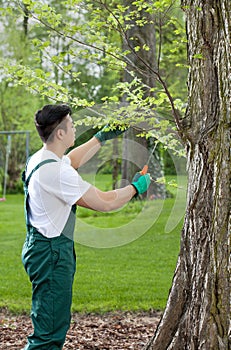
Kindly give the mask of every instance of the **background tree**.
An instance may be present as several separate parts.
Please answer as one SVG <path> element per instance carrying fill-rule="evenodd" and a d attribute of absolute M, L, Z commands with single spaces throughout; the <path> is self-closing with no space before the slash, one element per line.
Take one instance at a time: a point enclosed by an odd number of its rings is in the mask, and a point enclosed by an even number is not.
<path fill-rule="evenodd" d="M 62 101 L 62 97 L 67 98 L 60 94 L 68 90 L 71 94 L 79 96 L 81 98 L 86 98 L 91 102 L 94 98 L 95 103 L 100 102 L 100 96 L 107 94 L 111 85 L 111 81 L 116 78 L 112 73 L 107 78 L 108 72 L 101 67 L 97 68 L 94 64 L 89 61 L 88 57 L 78 59 L 77 53 L 72 55 L 69 51 L 70 45 L 69 40 L 61 36 L 56 35 L 55 31 L 48 32 L 46 25 L 36 25 L 36 22 L 31 23 L 30 1 L 19 2 L 11 1 L 5 3 L 1 1 L 1 8 L 3 21 L 1 29 L 3 41 L 0 52 L 0 57 L 5 62 L 10 61 L 9 67 L 13 65 L 17 62 L 22 69 L 18 66 L 12 76 L 12 80 L 18 75 L 26 77 L 25 71 L 25 67 L 29 67 L 34 71 L 28 74 L 29 79 L 36 75 L 39 82 L 33 88 L 33 95 L 29 94 L 25 87 L 29 83 L 23 84 L 18 88 L 7 79 L 7 76 L 2 68 L 2 78 L 0 83 L 1 93 L 1 102 L 0 125 L 1 130 L 22 130 L 27 129 L 32 131 L 30 146 L 32 151 L 39 147 L 40 142 L 34 129 L 33 118 L 34 111 L 40 107 L 41 103 L 50 103 L 49 99 Z M 21 169 L 25 163 L 25 139 L 21 136 L 12 136 L 11 154 L 8 172 L 9 177 L 8 186 L 8 191 L 13 191 L 18 190 L 18 184 L 21 180 Z M 56 2 L 51 0 L 50 6 L 54 6 L 53 12 L 57 11 L 62 14 L 63 18 L 76 23 L 82 21 L 81 10 L 78 21 L 66 13 L 66 9 Z M 7 142 L 7 138 L 1 135 L 0 152 L 0 164 L 3 169 L 4 166 Z M 54 84 L 51 83 L 51 94 L 44 92 L 43 101 L 38 97 L 38 93 L 45 89 L 48 93 L 49 89 L 49 84 L 42 84 L 42 79 L 51 81 L 53 79 Z M 99 88 L 102 84 L 102 79 L 107 82 L 104 86 L 104 93 Z M 89 137 L 89 133 L 86 133 L 82 142 Z M 0 172 L 1 178 L 1 183 L 3 180 L 3 172 Z M 59 93 L 59 97 L 54 97 L 54 93 Z M 74 72 L 76 67 L 78 67 L 78 73 Z M 47 8 L 44 4 L 44 11 L 47 12 Z M 63 85 L 67 89 L 62 89 Z M 87 81 L 88 86 L 84 85 Z M 79 78 L 81 74 L 81 83 Z M 39 17 L 39 13 L 35 14 Z"/>
<path fill-rule="evenodd" d="M 164 55 L 162 37 L 173 31 L 181 38 L 179 21 L 173 12 L 174 5 L 177 1 L 163 0 L 157 4 L 153 3 L 147 4 L 141 0 L 134 3 L 134 10 L 127 14 L 127 9 L 120 1 L 106 2 L 99 1 L 95 2 L 78 0 L 59 3 L 52 1 L 47 4 L 30 0 L 25 0 L 21 3 L 12 1 L 3 6 L 3 15 L 12 16 L 17 25 L 21 20 L 24 38 L 26 33 L 26 49 L 32 53 L 26 62 L 24 56 L 22 61 L 16 58 L 16 64 L 11 59 L 3 61 L 4 71 L 8 73 L 13 82 L 27 87 L 30 92 L 38 94 L 45 101 L 60 101 L 70 103 L 77 112 L 82 107 L 87 107 L 85 123 L 101 126 L 111 120 L 125 119 L 129 114 L 128 123 L 137 124 L 141 117 L 139 111 L 137 114 L 137 104 L 142 110 L 142 118 L 147 118 L 154 105 L 154 99 L 160 111 L 166 103 L 166 98 L 159 85 L 154 98 L 152 89 L 154 85 L 148 83 L 154 80 L 148 67 L 154 67 L 151 58 L 155 45 L 151 49 L 146 43 L 141 48 L 138 42 L 134 42 L 128 50 L 124 50 L 121 44 L 121 40 L 126 32 L 128 23 L 135 19 L 139 12 L 139 19 L 135 20 L 137 28 L 141 28 L 139 32 L 144 33 L 143 26 L 158 27 L 159 43 L 158 63 L 163 62 L 162 74 L 168 76 L 170 70 L 164 73 L 164 63 L 170 59 L 175 67 L 176 46 L 180 45 L 180 40 L 176 39 L 175 50 L 173 54 Z M 150 122 L 150 135 L 154 125 L 154 134 L 157 139 L 162 138 L 167 126 L 166 120 L 160 122 L 154 116 Z M 141 64 L 136 65 L 132 64 L 132 56 L 139 58 L 140 62 L 140 51 L 144 56 L 143 63 L 148 59 L 143 76 L 148 72 L 149 78 L 144 81 L 137 79 L 142 74 Z M 134 70 L 133 78 L 128 86 L 119 84 L 121 73 L 124 69 Z M 92 110 L 91 106 L 102 101 L 106 108 L 104 111 L 96 112 L 96 117 L 92 118 Z M 131 111 L 116 105 L 124 95 Z M 152 103 L 148 98 L 145 102 L 144 95 L 153 97 Z M 154 17 L 162 20 L 151 23 Z M 127 89 L 134 92 L 127 97 Z M 170 144 L 165 138 L 160 141 Z M 168 17 L 170 26 L 166 25 Z M 138 90 L 140 96 L 137 100 L 137 96 Z M 9 47 L 9 54 L 13 49 Z M 165 26 L 167 28 L 163 36 Z M 146 14 L 146 18 L 141 18 Z"/>
<path fill-rule="evenodd" d="M 145 8 L 141 8 L 139 12 L 131 0 L 124 0 L 123 3 L 127 10 L 128 20 L 125 20 L 125 25 L 127 25 L 127 30 L 121 33 L 123 42 L 123 50 L 129 52 L 127 56 L 132 64 L 132 66 L 124 70 L 123 81 L 131 83 L 133 80 L 133 70 L 136 66 L 137 75 L 143 84 L 143 99 L 148 98 L 148 96 L 154 96 L 155 78 L 150 71 L 150 66 L 153 70 L 157 70 L 157 56 L 156 52 L 157 48 L 156 41 L 155 14 L 146 12 Z M 136 127 L 131 127 L 124 136 L 124 143 L 126 143 L 123 148 L 122 175 L 123 180 L 131 181 L 134 173 L 141 170 L 145 163 L 144 156 L 144 152 L 138 152 L 133 142 L 129 142 L 130 140 L 134 140 L 142 145 L 142 149 L 146 148 L 147 150 L 146 154 L 147 158 L 151 157 L 149 163 L 149 172 L 154 180 L 155 179 L 163 177 L 163 171 L 160 160 L 159 153 L 156 148 L 154 153 L 152 156 L 152 152 L 155 145 L 153 138 L 148 140 L 146 137 L 135 137 L 141 133 L 142 125 L 140 129 Z M 165 198 L 165 185 L 153 181 L 150 186 L 148 192 L 148 197 L 153 198 L 158 196 L 158 198 Z M 139 106 L 137 106 L 138 111 L 142 114 L 142 110 L 139 111 Z M 122 98 L 126 100 L 126 95 Z"/>
<path fill-rule="evenodd" d="M 1 68 L 0 91 L 0 131 L 13 131 L 32 130 L 31 138 L 33 141 L 31 144 L 31 151 L 38 146 L 39 139 L 34 131 L 33 118 L 33 111 L 38 105 L 38 97 L 29 95 L 24 86 L 15 86 L 7 80 L 7 76 Z M 25 8 L 25 11 L 22 17 L 13 16 L 10 9 L 5 12 L 5 16 L 2 16 L 1 29 L 0 28 L 2 41 L 1 43 L 0 54 L 1 59 L 8 59 L 9 57 L 15 62 L 20 61 L 26 64 L 30 61 L 31 53 L 28 49 L 26 42 L 27 40 L 27 25 L 28 20 Z M 26 159 L 26 136 L 22 134 L 18 135 L 11 135 L 11 155 L 9 159 L 8 170 L 9 177 L 7 183 L 8 191 L 16 191 L 23 190 L 20 179 L 22 167 L 24 166 Z M 1 168 L 0 175 L 0 182 L 2 185 L 4 178 L 4 173 L 2 169 L 4 169 L 7 149 L 7 135 L 0 135 L 0 164 Z M 6 3 L 0 2 L 3 9 Z M 9 1 L 7 5 L 11 4 L 13 6 L 14 2 Z"/>
<path fill-rule="evenodd" d="M 230 35 L 231 31 L 230 4 L 229 0 L 215 1 L 199 1 L 193 2 L 185 0 L 181 2 L 187 18 L 188 58 L 190 69 L 188 80 L 188 107 L 185 117 L 182 121 L 182 131 L 184 135 L 187 147 L 188 175 L 187 209 L 182 233 L 180 253 L 166 309 L 154 337 L 145 349 L 177 349 L 230 349 L 229 327 L 230 323 L 230 197 L 230 87 Z"/>

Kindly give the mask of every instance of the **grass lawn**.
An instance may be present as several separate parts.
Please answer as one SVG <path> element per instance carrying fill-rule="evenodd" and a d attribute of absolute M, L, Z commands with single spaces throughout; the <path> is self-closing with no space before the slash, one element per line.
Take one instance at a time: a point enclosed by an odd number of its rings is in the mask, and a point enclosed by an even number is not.
<path fill-rule="evenodd" d="M 134 201 L 115 213 L 97 213 L 78 207 L 77 220 L 76 242 L 77 262 L 77 273 L 75 279 L 73 293 L 73 311 L 84 312 L 104 312 L 114 310 L 147 310 L 151 309 L 162 310 L 165 306 L 174 271 L 179 250 L 180 233 L 185 205 L 185 178 L 181 177 L 179 181 L 180 189 L 170 188 L 175 194 L 175 198 L 146 202 Z M 0 308 L 6 307 L 15 313 L 29 312 L 31 301 L 31 286 L 21 263 L 21 250 L 25 236 L 23 205 L 23 195 L 7 195 L 7 200 L 0 203 L 0 238 L 1 248 L 0 271 Z M 111 180 L 107 176 L 101 175 L 96 185 L 101 186 Z"/>

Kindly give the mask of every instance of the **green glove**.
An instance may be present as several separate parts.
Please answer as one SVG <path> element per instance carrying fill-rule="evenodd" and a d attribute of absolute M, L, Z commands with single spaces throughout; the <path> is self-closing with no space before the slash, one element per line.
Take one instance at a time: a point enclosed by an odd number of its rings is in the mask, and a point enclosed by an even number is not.
<path fill-rule="evenodd" d="M 134 186 L 137 192 L 137 194 L 141 194 L 147 191 L 148 187 L 149 187 L 151 182 L 150 175 L 150 174 L 141 175 L 139 171 L 138 173 L 136 173 L 133 179 L 131 184 Z"/>
<path fill-rule="evenodd" d="M 108 140 L 115 138 L 120 135 L 125 131 L 127 130 L 127 127 L 123 128 L 124 129 L 119 129 L 119 128 L 118 124 L 115 129 L 111 130 L 109 125 L 106 125 L 105 127 L 94 135 L 100 142 L 101 143 L 103 144 Z"/>

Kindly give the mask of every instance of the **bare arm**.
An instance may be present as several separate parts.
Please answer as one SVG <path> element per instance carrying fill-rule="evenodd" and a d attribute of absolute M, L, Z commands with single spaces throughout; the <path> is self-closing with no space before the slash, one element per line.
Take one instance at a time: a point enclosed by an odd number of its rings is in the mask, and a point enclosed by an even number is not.
<path fill-rule="evenodd" d="M 69 157 L 71 161 L 71 165 L 76 169 L 83 165 L 90 159 L 91 159 L 100 148 L 101 144 L 96 137 L 92 137 L 90 140 L 83 144 L 77 147 L 70 151 L 67 155 Z"/>
<path fill-rule="evenodd" d="M 87 192 L 78 200 L 76 204 L 80 206 L 88 208 L 94 210 L 104 212 L 108 212 L 120 208 L 128 202 L 136 193 L 136 189 L 131 185 L 126 186 L 126 187 L 110 191 L 104 192 L 100 190 L 93 186 L 91 186 Z"/>

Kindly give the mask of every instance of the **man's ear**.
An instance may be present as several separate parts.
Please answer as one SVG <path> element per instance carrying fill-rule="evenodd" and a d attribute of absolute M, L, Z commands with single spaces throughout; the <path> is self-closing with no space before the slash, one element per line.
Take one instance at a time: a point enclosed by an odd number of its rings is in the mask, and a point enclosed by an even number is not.
<path fill-rule="evenodd" d="M 63 129 L 59 128 L 60 129 L 57 129 L 56 133 L 56 137 L 60 140 L 63 138 L 64 134 L 65 133 Z"/>

